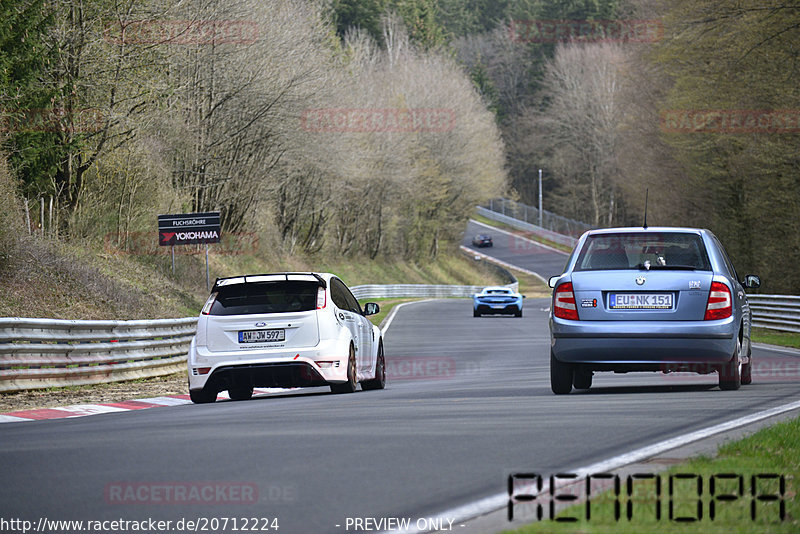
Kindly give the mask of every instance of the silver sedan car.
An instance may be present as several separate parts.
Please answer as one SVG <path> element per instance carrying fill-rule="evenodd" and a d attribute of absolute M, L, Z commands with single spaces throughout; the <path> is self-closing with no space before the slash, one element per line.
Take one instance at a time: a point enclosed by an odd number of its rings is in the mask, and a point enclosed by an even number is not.
<path fill-rule="evenodd" d="M 589 231 L 582 236 L 568 260 L 564 274 L 550 278 L 550 287 L 554 288 L 550 317 L 551 348 L 550 367 L 552 392 L 559 394 L 591 387 L 593 374 L 599 371 L 625 373 L 634 371 L 719 373 L 719 388 L 732 390 L 751 382 L 751 314 L 744 288 L 758 288 L 760 284 L 759 276 L 747 275 L 740 281 L 720 241 L 708 230 L 668 227 L 634 228 L 617 228 Z"/>

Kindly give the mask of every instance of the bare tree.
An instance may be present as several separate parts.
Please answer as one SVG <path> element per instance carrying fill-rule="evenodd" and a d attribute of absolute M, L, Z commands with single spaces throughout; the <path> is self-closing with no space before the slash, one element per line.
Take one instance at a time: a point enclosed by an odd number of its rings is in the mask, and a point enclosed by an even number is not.
<path fill-rule="evenodd" d="M 547 154 L 551 172 L 560 180 L 559 196 L 562 203 L 570 208 L 567 213 L 575 218 L 592 220 L 595 225 L 611 225 L 614 220 L 618 169 L 619 143 L 619 127 L 623 117 L 620 99 L 621 91 L 621 74 L 625 59 L 622 47 L 613 43 L 571 44 L 558 45 L 553 60 L 546 65 L 542 98 L 545 109 L 529 111 L 525 120 L 532 121 L 535 134 L 529 138 L 538 144 L 538 149 Z"/>

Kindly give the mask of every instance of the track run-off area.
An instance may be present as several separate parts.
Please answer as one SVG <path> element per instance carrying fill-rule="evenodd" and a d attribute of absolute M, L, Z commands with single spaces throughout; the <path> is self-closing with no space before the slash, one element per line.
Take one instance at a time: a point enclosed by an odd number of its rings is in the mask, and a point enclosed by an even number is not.
<path fill-rule="evenodd" d="M 209 405 L 183 405 L 66 419 L 0 425 L 1 516 L 36 522 L 42 520 L 162 520 L 188 532 L 187 521 L 217 520 L 215 532 L 234 532 L 232 519 L 250 518 L 262 533 L 277 525 L 280 533 L 347 532 L 395 528 L 397 524 L 380 519 L 409 518 L 411 527 L 432 526 L 466 533 L 470 514 L 486 512 L 486 501 L 505 492 L 508 474 L 523 472 L 550 474 L 569 472 L 733 420 L 783 406 L 800 399 L 799 352 L 758 346 L 752 352 L 756 366 L 753 383 L 736 391 L 719 391 L 716 376 L 599 373 L 590 390 L 555 397 L 549 387 L 548 299 L 527 298 L 522 318 L 503 316 L 473 318 L 469 299 L 442 299 L 407 304 L 397 311 L 385 336 L 388 388 L 338 396 L 321 387 L 260 396 L 245 402 L 222 401 Z M 491 231 L 496 246 L 480 251 L 547 277 L 561 272 L 566 255 L 529 244 L 519 245 L 509 235 Z M 487 229 L 470 225 L 465 236 L 465 246 L 474 234 Z"/>

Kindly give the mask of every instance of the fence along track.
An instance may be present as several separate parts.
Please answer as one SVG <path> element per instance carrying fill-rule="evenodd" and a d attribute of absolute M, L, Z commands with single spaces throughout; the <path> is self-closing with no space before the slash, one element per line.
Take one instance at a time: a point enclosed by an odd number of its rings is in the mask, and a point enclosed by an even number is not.
<path fill-rule="evenodd" d="M 800 296 L 784 295 L 773 295 L 761 294 L 761 295 L 748 295 L 748 301 L 753 313 L 753 326 L 789 332 L 800 332 Z"/>

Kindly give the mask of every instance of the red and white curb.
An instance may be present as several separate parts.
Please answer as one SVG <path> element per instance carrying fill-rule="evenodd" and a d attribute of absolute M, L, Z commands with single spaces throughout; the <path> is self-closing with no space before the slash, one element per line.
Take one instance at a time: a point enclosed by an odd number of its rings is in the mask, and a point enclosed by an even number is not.
<path fill-rule="evenodd" d="M 118 402 L 94 404 L 85 404 L 62 407 L 25 410 L 0 414 L 0 423 L 19 422 L 52 419 L 71 418 L 110 413 L 145 409 L 166 406 L 172 406 L 188 404 L 192 404 L 188 394 L 164 396 Z M 285 392 L 292 390 L 283 388 L 256 388 L 253 395 Z M 230 399 L 226 391 L 217 396 L 218 400 Z"/>

